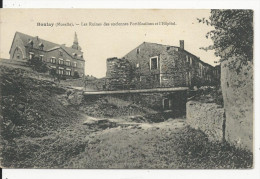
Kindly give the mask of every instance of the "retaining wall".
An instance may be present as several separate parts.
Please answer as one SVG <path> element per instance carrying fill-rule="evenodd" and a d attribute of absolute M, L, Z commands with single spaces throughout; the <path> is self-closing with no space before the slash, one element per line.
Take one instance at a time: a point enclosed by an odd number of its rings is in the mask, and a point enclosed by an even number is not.
<path fill-rule="evenodd" d="M 224 110 L 222 107 L 214 103 L 203 103 L 195 101 L 190 101 L 186 103 L 187 117 L 187 122 L 192 128 L 199 129 L 209 136 L 209 140 L 214 141 L 222 141 L 224 137 L 223 128 L 225 127 Z"/>
<path fill-rule="evenodd" d="M 221 63 L 221 84 L 223 96 L 225 112 L 226 112 L 226 140 L 231 143 L 238 147 L 253 151 L 253 64 L 250 62 L 248 62 L 248 65 L 242 66 L 242 68 L 238 71 L 233 68 L 229 68 L 228 64 L 233 62 L 230 60 Z"/>

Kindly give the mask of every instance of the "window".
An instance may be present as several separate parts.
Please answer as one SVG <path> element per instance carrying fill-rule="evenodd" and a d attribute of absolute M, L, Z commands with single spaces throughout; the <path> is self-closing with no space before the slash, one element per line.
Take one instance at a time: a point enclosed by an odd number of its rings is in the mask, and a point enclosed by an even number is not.
<path fill-rule="evenodd" d="M 54 57 L 53 56 L 50 60 L 51 63 L 56 63 L 56 58 Z"/>
<path fill-rule="evenodd" d="M 59 51 L 61 57 L 62 55 L 63 57 L 63 52 L 61 51 Z"/>
<path fill-rule="evenodd" d="M 17 54 L 17 59 L 20 59 L 20 54 Z"/>
<path fill-rule="evenodd" d="M 32 59 L 34 57 L 34 53 L 30 52 L 29 53 L 29 59 Z"/>
<path fill-rule="evenodd" d="M 43 50 L 43 46 L 44 47 L 43 43 L 40 43 L 39 46 L 39 50 Z"/>
<path fill-rule="evenodd" d="M 63 65 L 64 64 L 64 60 L 60 58 L 59 60 L 59 64 Z"/>
<path fill-rule="evenodd" d="M 43 59 L 43 55 L 40 55 L 39 58 L 39 60 L 43 62 L 44 60 Z"/>
<path fill-rule="evenodd" d="M 137 63 L 136 66 L 136 68 L 139 68 L 139 63 Z"/>
<path fill-rule="evenodd" d="M 66 75 L 71 76 L 71 69 L 66 69 L 65 74 Z"/>
<path fill-rule="evenodd" d="M 140 52 L 140 48 L 137 48 L 137 54 L 141 53 Z"/>
<path fill-rule="evenodd" d="M 74 62 L 74 67 L 77 67 L 77 62 Z"/>
<path fill-rule="evenodd" d="M 163 99 L 163 109 L 165 110 L 169 110 L 170 108 L 170 100 L 168 98 L 164 98 L 166 99 Z"/>
<path fill-rule="evenodd" d="M 30 48 L 33 48 L 33 41 L 29 39 L 29 40 L 28 44 Z"/>
<path fill-rule="evenodd" d="M 158 69 L 158 56 L 150 58 L 150 70 L 153 70 Z"/>
<path fill-rule="evenodd" d="M 71 64 L 70 60 L 66 60 L 65 65 L 67 66 L 71 66 Z"/>
<path fill-rule="evenodd" d="M 188 64 L 189 60 L 189 56 L 186 56 L 186 61 Z"/>
<path fill-rule="evenodd" d="M 64 74 L 63 69 L 64 68 L 59 67 L 58 72 L 58 74 L 63 75 Z"/>

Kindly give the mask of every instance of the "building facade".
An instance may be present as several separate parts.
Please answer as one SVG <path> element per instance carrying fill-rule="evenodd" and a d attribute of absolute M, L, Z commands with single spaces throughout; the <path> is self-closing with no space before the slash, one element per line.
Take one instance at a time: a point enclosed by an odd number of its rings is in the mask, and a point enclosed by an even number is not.
<path fill-rule="evenodd" d="M 184 49 L 184 41 L 180 40 L 180 47 L 159 44 L 153 43 L 144 42 L 140 45 L 131 51 L 127 54 L 120 60 L 113 61 L 114 65 L 118 66 L 126 60 L 130 65 L 128 71 L 130 71 L 129 79 L 124 81 L 130 81 L 129 89 L 131 87 L 139 89 L 142 88 L 148 88 L 171 87 L 189 87 L 207 85 L 212 85 L 213 81 L 213 71 L 214 67 L 204 62 L 198 57 L 190 53 Z M 107 76 L 107 83 L 110 84 L 111 76 Z M 112 62 L 108 58 L 107 62 L 107 66 L 111 65 Z M 112 78 L 119 78 L 120 75 L 116 75 L 116 72 L 112 72 L 115 74 Z M 111 69 L 107 67 L 107 74 L 111 74 Z M 122 83 L 125 87 L 128 83 Z M 113 71 L 117 71 L 114 68 Z"/>
<path fill-rule="evenodd" d="M 9 53 L 10 55 L 10 59 L 17 60 L 26 60 L 31 59 L 37 56 L 41 61 L 45 62 L 50 69 L 55 69 L 56 73 L 63 76 L 74 77 L 77 73 L 81 77 L 83 77 L 85 73 L 85 61 L 83 57 L 83 53 L 78 43 L 77 33 L 75 33 L 73 45 L 70 47 L 64 46 L 66 45 L 61 45 L 41 39 L 37 36 L 35 37 L 25 34 L 16 31 Z"/>

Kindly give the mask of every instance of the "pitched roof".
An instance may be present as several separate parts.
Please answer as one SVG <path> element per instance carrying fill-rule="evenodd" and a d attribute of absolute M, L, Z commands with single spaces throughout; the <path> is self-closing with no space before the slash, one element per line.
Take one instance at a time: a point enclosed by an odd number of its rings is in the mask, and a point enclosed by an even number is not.
<path fill-rule="evenodd" d="M 22 41 L 24 46 L 27 46 L 29 41 L 32 41 L 34 45 L 36 44 L 38 45 L 42 43 L 43 45 L 43 50 L 46 51 L 54 50 L 60 48 L 64 49 L 70 56 L 73 56 L 73 52 L 74 53 L 78 55 L 83 55 L 83 52 L 79 50 L 71 48 L 72 47 L 67 47 L 64 45 L 60 45 L 40 38 L 36 36 L 36 37 L 31 36 L 20 32 L 16 32 L 15 36 L 16 35 L 20 35 L 19 36 Z"/>

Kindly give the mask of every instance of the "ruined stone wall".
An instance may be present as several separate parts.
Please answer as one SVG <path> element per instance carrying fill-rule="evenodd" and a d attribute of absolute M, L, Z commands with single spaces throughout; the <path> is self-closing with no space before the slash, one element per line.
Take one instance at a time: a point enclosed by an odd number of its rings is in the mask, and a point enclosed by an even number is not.
<path fill-rule="evenodd" d="M 162 52 L 161 59 L 161 87 L 174 87 L 187 86 L 186 77 L 186 72 L 187 72 L 185 60 L 185 55 L 181 49 L 179 52 L 178 48 L 173 47 L 169 47 L 166 51 Z"/>
<path fill-rule="evenodd" d="M 247 149 L 253 152 L 253 64 L 249 61 L 247 66 L 242 66 L 242 69 L 240 71 L 236 71 L 235 68 L 229 68 L 228 64 L 232 62 L 232 59 L 221 63 L 221 84 L 223 96 L 225 112 L 226 112 L 226 140 L 231 143 L 239 147 Z"/>
<path fill-rule="evenodd" d="M 211 141 L 222 141 L 224 136 L 224 134 L 223 130 L 225 126 L 224 111 L 225 110 L 218 105 L 214 103 L 203 103 L 195 101 L 189 101 L 187 104 L 186 110 L 187 110 L 186 116 L 187 118 L 187 122 L 192 128 L 199 129 L 205 133 Z"/>
<path fill-rule="evenodd" d="M 168 110 L 172 110 L 173 114 L 173 117 L 182 116 L 186 114 L 186 100 L 187 96 L 186 95 L 186 91 L 182 91 L 178 92 L 172 92 L 152 93 L 144 93 L 124 94 L 123 95 L 117 94 L 112 96 L 128 101 L 131 101 L 136 104 L 150 108 L 156 111 L 161 112 Z M 165 107 L 164 100 L 167 99 L 168 101 L 168 107 L 170 108 L 166 109 Z"/>
<path fill-rule="evenodd" d="M 107 77 L 106 85 L 107 89 L 111 90 L 122 89 L 128 89 L 130 88 L 131 76 L 131 67 L 129 63 L 126 59 L 110 58 L 108 59 L 107 60 L 107 68 L 106 79 Z"/>

